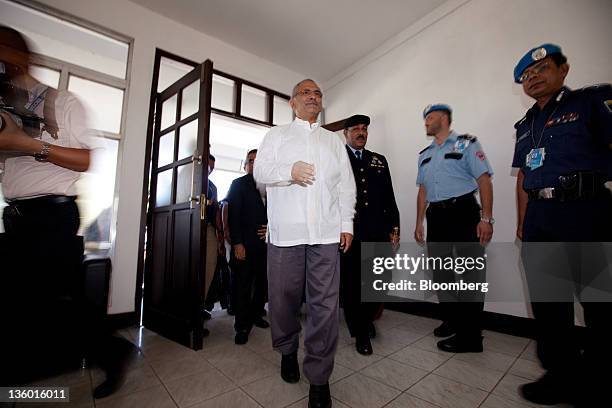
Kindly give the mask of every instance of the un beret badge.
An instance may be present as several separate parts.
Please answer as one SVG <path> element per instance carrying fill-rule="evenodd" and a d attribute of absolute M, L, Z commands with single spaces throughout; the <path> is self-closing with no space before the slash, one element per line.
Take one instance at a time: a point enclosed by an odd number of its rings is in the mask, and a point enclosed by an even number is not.
<path fill-rule="evenodd" d="M 532 52 L 531 56 L 534 61 L 538 61 L 546 57 L 547 53 L 546 49 L 544 47 L 540 47 Z"/>

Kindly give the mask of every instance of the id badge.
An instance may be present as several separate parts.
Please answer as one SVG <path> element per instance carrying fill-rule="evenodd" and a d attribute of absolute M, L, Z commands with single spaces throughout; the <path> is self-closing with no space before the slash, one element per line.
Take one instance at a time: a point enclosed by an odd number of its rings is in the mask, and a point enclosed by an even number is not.
<path fill-rule="evenodd" d="M 527 154 L 526 159 L 526 166 L 532 170 L 534 170 L 542 166 L 545 156 L 545 148 L 541 148 L 533 149 Z"/>

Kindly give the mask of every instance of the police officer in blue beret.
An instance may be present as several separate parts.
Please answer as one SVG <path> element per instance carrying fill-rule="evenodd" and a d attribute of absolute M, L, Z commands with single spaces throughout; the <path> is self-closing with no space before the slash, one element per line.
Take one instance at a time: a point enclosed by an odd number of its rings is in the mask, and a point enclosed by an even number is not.
<path fill-rule="evenodd" d="M 344 132 L 347 153 L 351 164 L 357 189 L 356 211 L 354 219 L 354 234 L 353 243 L 348 252 L 341 257 L 341 281 L 340 290 L 345 318 L 350 335 L 356 339 L 355 345 L 357 352 L 363 355 L 370 355 L 373 351 L 370 338 L 375 337 L 376 332 L 373 320 L 382 307 L 382 303 L 372 302 L 361 302 L 361 242 L 391 242 L 398 245 L 400 237 L 400 217 L 394 194 L 389 166 L 384 155 L 365 149 L 367 143 L 370 118 L 365 115 L 353 115 L 345 121 Z"/>
<path fill-rule="evenodd" d="M 609 370 L 612 360 L 610 339 L 606 332 L 612 318 L 612 303 L 582 302 L 589 335 L 583 354 L 574 337 L 574 316 L 573 295 L 571 287 L 567 302 L 539 302 L 537 288 L 555 284 L 544 280 L 551 276 L 545 264 L 536 265 L 528 259 L 529 242 L 612 242 L 612 197 L 604 183 L 610 179 L 612 158 L 612 87 L 608 84 L 572 90 L 563 85 L 570 67 L 559 46 L 552 44 L 544 44 L 528 51 L 520 60 L 514 70 L 515 83 L 521 83 L 524 93 L 537 101 L 516 124 L 516 142 L 512 166 L 519 169 L 517 178 L 518 214 L 517 237 L 523 240 L 523 262 L 530 291 L 532 310 L 538 326 L 538 356 L 547 373 L 537 381 L 524 385 L 520 391 L 527 400 L 542 404 L 573 402 L 594 406 L 584 400 L 603 392 L 604 386 L 599 375 L 595 375 L 600 369 Z M 583 379 L 583 387 L 577 383 Z"/>
<path fill-rule="evenodd" d="M 476 258 L 484 255 L 484 246 L 492 237 L 494 220 L 492 215 L 493 193 L 491 178 L 493 171 L 480 144 L 475 137 L 465 134 L 461 135 L 450 129 L 452 110 L 447 104 L 434 104 L 426 107 L 423 114 L 427 136 L 434 136 L 433 142 L 419 153 L 417 181 L 418 188 L 416 229 L 414 234 L 417 242 L 424 243 L 425 239 L 423 221 L 427 218 L 427 234 L 428 256 L 445 258 L 455 253 L 459 256 Z M 450 352 L 482 352 L 481 317 L 484 305 L 484 295 L 479 292 L 438 290 L 440 316 L 443 322 L 433 333 L 438 337 L 449 337 L 437 343 L 439 349 Z M 471 271 L 459 276 L 453 270 L 433 270 L 433 280 L 439 283 L 447 283 L 462 280 L 466 281 L 483 282 L 484 271 Z M 479 190 L 482 210 L 474 197 Z"/>

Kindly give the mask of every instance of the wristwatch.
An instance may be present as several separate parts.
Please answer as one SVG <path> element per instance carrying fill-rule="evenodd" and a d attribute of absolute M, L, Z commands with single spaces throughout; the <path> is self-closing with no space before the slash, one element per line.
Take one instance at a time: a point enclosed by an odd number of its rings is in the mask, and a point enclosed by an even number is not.
<path fill-rule="evenodd" d="M 34 154 L 34 157 L 36 161 L 43 162 L 47 162 L 51 146 L 49 143 L 43 142 L 42 141 L 43 145 L 40 152 Z"/>
<path fill-rule="evenodd" d="M 495 223 L 495 219 L 492 217 L 487 217 L 482 214 L 482 210 L 480 216 L 480 220 L 488 223 L 492 225 Z"/>

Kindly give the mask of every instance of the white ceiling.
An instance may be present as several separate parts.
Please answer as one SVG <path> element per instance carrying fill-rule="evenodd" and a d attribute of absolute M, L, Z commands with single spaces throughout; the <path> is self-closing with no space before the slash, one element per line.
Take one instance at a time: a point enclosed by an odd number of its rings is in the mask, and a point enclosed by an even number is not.
<path fill-rule="evenodd" d="M 387 40 L 405 29 L 446 1 L 441 0 L 217 0 L 132 0 L 148 9 L 292 70 L 324 82 L 344 70 Z"/>

